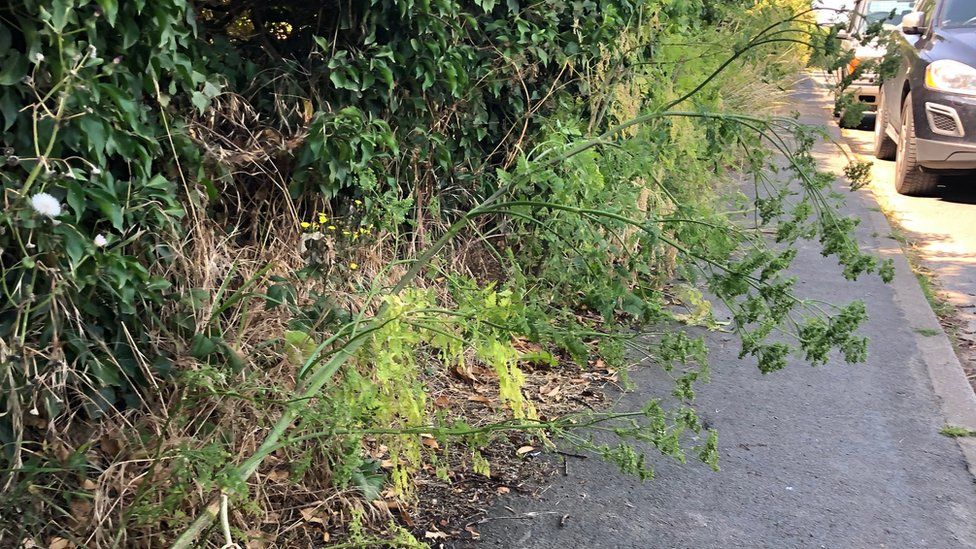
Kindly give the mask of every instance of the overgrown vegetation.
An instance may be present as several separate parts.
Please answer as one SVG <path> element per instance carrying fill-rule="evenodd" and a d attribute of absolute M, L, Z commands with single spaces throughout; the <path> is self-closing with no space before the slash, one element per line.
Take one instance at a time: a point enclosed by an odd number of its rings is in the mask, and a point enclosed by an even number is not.
<path fill-rule="evenodd" d="M 716 433 L 704 428 L 693 407 L 694 386 L 709 374 L 703 344 L 669 327 L 650 340 L 634 336 L 642 326 L 682 322 L 714 326 L 709 300 L 722 300 L 749 356 L 764 373 L 784 369 L 791 357 L 822 365 L 835 349 L 850 363 L 864 360 L 867 342 L 855 332 L 865 317 L 864 305 L 809 303 L 792 293 L 796 280 L 785 274 L 800 240 L 816 238 L 852 279 L 869 272 L 890 277 L 890 266 L 860 252 L 850 234 L 857 221 L 839 216 L 829 174 L 818 173 L 809 151 L 820 133 L 776 112 L 771 103 L 808 53 L 809 28 L 798 1 L 602 0 L 598 1 L 378 0 L 371 3 L 211 1 L 23 0 L 0 7 L 0 114 L 3 122 L 0 339 L 1 429 L 4 469 L 2 543 L 102 547 L 210 544 L 304 546 L 341 537 L 354 546 L 422 546 L 413 534 L 433 532 L 410 518 L 422 474 L 450 483 L 460 468 L 489 476 L 494 446 L 572 444 L 645 479 L 654 474 L 646 444 L 682 462 L 689 453 L 716 467 Z M 600 363 L 625 373 L 627 354 L 652 361 L 675 380 L 640 411 L 551 413 L 524 387 L 536 370 L 591 371 Z M 477 384 L 492 412 L 478 415 L 434 392 L 449 383 Z M 737 190 L 743 176 L 752 186 L 748 197 Z M 691 312 L 674 314 L 675 300 Z"/>

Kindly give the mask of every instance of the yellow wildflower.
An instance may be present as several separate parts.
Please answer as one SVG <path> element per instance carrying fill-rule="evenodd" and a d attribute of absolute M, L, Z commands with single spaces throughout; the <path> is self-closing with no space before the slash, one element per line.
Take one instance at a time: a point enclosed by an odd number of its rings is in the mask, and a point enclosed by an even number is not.
<path fill-rule="evenodd" d="M 311 227 L 311 224 L 308 222 L 301 222 L 300 225 L 303 229 L 307 229 Z"/>
<path fill-rule="evenodd" d="M 327 230 L 334 231 L 337 229 L 336 226 L 332 225 L 329 225 Z"/>
<path fill-rule="evenodd" d="M 328 220 L 328 219 L 324 213 L 319 213 L 318 215 L 318 219 L 320 224 L 324 224 L 329 221 Z"/>
<path fill-rule="evenodd" d="M 354 270 L 358 269 L 359 265 L 358 264 L 354 262 L 350 262 L 349 264 L 349 268 L 352 270 Z"/>

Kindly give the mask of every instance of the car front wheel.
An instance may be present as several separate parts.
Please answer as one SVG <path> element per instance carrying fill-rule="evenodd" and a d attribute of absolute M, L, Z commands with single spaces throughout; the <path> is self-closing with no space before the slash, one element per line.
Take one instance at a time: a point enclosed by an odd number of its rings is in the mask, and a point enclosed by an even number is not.
<path fill-rule="evenodd" d="M 896 177 L 895 186 L 898 193 L 911 196 L 924 196 L 932 194 L 938 186 L 938 175 L 922 171 L 917 159 L 917 143 L 914 120 L 912 98 L 910 94 L 905 101 L 902 112 L 902 122 L 896 157 Z"/>

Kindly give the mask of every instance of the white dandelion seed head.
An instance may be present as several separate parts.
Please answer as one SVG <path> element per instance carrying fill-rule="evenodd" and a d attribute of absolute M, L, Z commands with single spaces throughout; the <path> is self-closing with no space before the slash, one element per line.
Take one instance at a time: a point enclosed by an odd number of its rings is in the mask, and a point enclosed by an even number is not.
<path fill-rule="evenodd" d="M 93 240 L 95 247 L 102 247 L 106 246 L 108 242 L 106 237 L 102 234 L 97 234 Z"/>
<path fill-rule="evenodd" d="M 38 214 L 52 218 L 59 216 L 62 212 L 61 206 L 57 198 L 47 193 L 39 193 L 32 196 L 31 200 L 31 204 L 33 208 Z"/>

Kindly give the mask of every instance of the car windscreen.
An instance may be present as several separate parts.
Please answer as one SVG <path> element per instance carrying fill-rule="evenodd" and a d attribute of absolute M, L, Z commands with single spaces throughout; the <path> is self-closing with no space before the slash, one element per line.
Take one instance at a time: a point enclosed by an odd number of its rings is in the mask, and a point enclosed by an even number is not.
<path fill-rule="evenodd" d="M 873 0 L 868 3 L 865 15 L 865 19 L 868 24 L 880 21 L 896 26 L 900 24 L 903 16 L 912 11 L 914 2 L 910 0 Z"/>
<path fill-rule="evenodd" d="M 976 27 L 976 1 L 972 0 L 947 0 L 944 5 L 941 14 L 940 21 L 940 25 L 945 28 L 966 27 Z"/>

